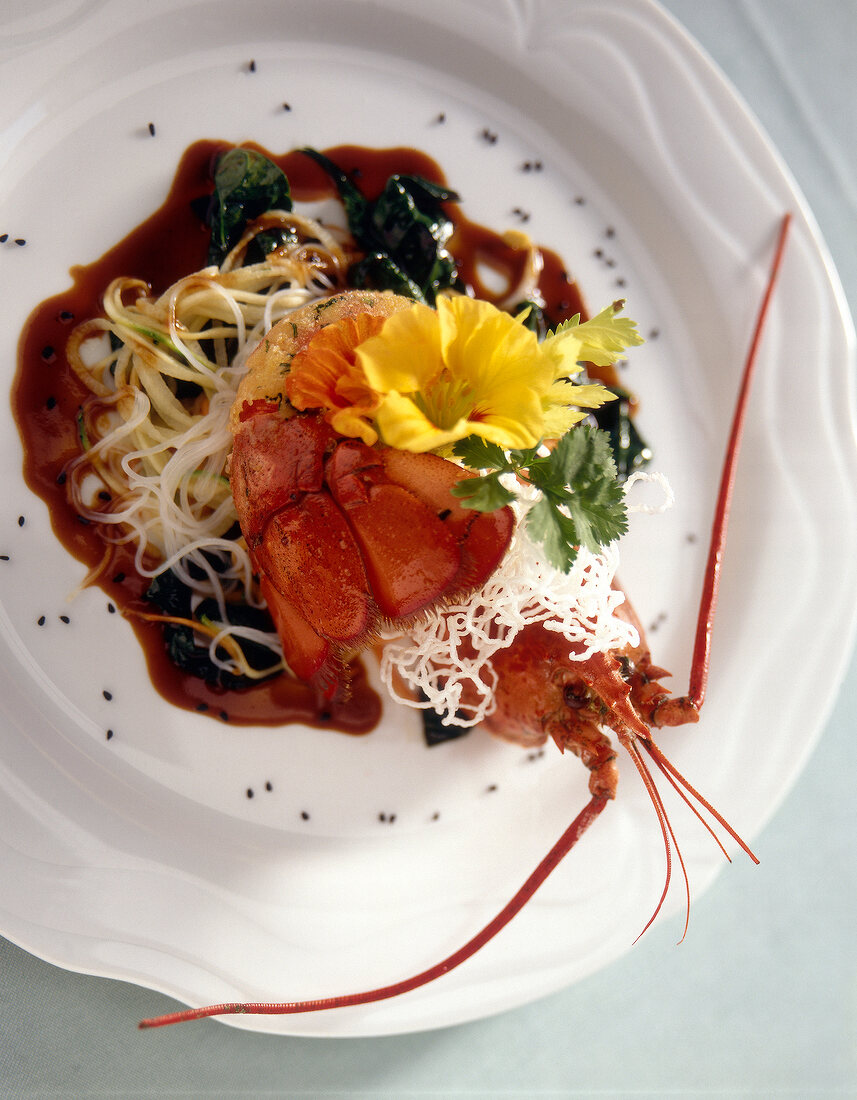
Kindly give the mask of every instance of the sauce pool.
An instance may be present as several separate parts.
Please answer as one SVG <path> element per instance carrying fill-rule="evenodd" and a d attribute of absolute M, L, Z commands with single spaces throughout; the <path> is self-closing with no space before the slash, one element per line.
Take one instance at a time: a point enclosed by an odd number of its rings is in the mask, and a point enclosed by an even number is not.
<path fill-rule="evenodd" d="M 28 318 L 19 343 L 18 364 L 11 399 L 24 450 L 23 474 L 28 485 L 48 506 L 54 533 L 65 548 L 92 571 L 100 569 L 94 580 L 129 620 L 142 647 L 153 686 L 172 704 L 236 724 L 275 725 L 297 722 L 359 735 L 371 731 L 380 717 L 381 703 L 359 662 L 353 666 L 351 695 L 347 702 L 321 706 L 312 688 L 284 675 L 244 690 L 224 691 L 182 671 L 168 659 L 160 625 L 139 618 L 154 609 L 144 596 L 150 582 L 135 573 L 131 549 L 106 545 L 95 527 L 83 521 L 66 497 L 64 469 L 80 451 L 76 415 L 89 393 L 66 362 L 65 346 L 74 325 L 102 314 L 102 294 L 113 279 L 126 275 L 144 280 L 158 296 L 182 276 L 206 266 L 209 231 L 194 211 L 213 191 L 213 165 L 228 143 L 199 140 L 183 154 L 172 185 L 163 205 L 94 263 L 72 267 L 70 289 L 41 303 Z M 449 246 L 465 284 L 480 297 L 492 298 L 482 282 L 479 271 L 486 266 L 510 286 L 516 286 L 527 261 L 527 250 L 511 246 L 500 235 L 467 220 L 453 204 L 447 204 L 456 229 Z M 412 148 L 375 149 L 346 145 L 324 151 L 370 200 L 376 198 L 392 173 L 417 175 L 447 187 L 443 172 L 429 156 Z M 584 311 L 581 295 L 557 255 L 542 248 L 543 266 L 539 276 L 539 293 L 552 324 Z M 319 165 L 298 150 L 277 156 L 248 142 L 284 170 L 296 202 L 338 197 L 335 185 Z"/>

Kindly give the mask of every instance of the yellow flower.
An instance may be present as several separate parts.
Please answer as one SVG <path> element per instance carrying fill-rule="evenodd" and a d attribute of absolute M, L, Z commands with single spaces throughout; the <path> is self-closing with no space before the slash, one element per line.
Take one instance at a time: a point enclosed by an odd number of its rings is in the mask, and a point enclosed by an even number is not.
<path fill-rule="evenodd" d="M 473 434 L 510 450 L 536 446 L 547 435 L 559 435 L 585 415 L 572 406 L 596 407 L 612 396 L 600 386 L 574 386 L 561 380 L 581 369 L 574 357 L 583 343 L 569 331 L 545 347 L 523 323 L 525 315 L 514 318 L 486 302 L 460 296 L 439 299 L 436 311 L 420 304 L 387 318 L 380 333 L 357 347 L 356 358 L 371 389 L 382 396 L 374 415 L 382 440 L 392 447 L 412 451 L 437 450 Z"/>

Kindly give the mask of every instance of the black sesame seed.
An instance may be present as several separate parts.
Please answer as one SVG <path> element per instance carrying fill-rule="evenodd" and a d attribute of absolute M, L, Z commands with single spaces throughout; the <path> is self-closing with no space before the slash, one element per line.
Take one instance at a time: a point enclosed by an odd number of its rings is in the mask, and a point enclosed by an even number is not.
<path fill-rule="evenodd" d="M 108 502 L 112 499 L 110 492 L 106 490 L 101 490 L 98 494 L 98 498 L 103 501 Z"/>
<path fill-rule="evenodd" d="M 55 361 L 56 357 L 55 349 L 50 345 L 45 345 L 41 352 L 41 358 L 47 363 Z"/>
<path fill-rule="evenodd" d="M 270 781 L 266 781 L 265 787 L 266 791 L 270 792 L 271 791 L 273 790 L 273 786 L 271 782 Z"/>
<path fill-rule="evenodd" d="M 580 205 L 580 206 L 585 205 L 586 199 L 582 196 L 576 196 L 574 200 L 575 204 Z"/>
<path fill-rule="evenodd" d="M 60 615 L 59 617 L 60 621 L 67 625 L 70 623 L 70 617 L 66 615 Z"/>
<path fill-rule="evenodd" d="M 440 812 L 439 811 L 435 811 L 431 816 L 430 820 L 435 821 L 439 820 L 440 816 Z"/>
<path fill-rule="evenodd" d="M 107 741 L 112 739 L 114 735 L 114 731 L 111 729 L 107 729 L 106 733 L 106 737 Z"/>
<path fill-rule="evenodd" d="M 202 702 L 197 704 L 196 708 L 197 712 L 203 713 L 209 711 L 209 704 Z"/>
<path fill-rule="evenodd" d="M 24 516 L 20 515 L 18 518 L 18 525 L 19 527 L 23 527 L 26 521 Z"/>
<path fill-rule="evenodd" d="M 114 695 L 109 690 L 105 689 L 102 693 L 104 699 L 108 701 L 112 701 Z"/>
<path fill-rule="evenodd" d="M 695 544 L 697 541 L 697 536 L 695 533 L 691 532 L 686 535 L 686 542 L 689 544 Z"/>
<path fill-rule="evenodd" d="M 156 132 L 156 128 L 154 122 L 148 122 L 148 131 L 151 136 L 155 136 Z"/>
<path fill-rule="evenodd" d="M 74 318 L 74 312 L 67 310 L 61 310 L 58 316 L 59 320 L 64 323 L 70 323 Z"/>
<path fill-rule="evenodd" d="M 115 614 L 116 610 L 115 606 L 112 602 L 108 602 L 107 607 L 108 613 Z"/>
<path fill-rule="evenodd" d="M 37 625 L 42 626 L 44 626 L 46 622 L 46 617 L 42 614 L 37 621 Z"/>
<path fill-rule="evenodd" d="M 254 796 L 254 792 L 252 788 L 247 788 L 246 793 L 246 797 L 251 800 Z"/>
<path fill-rule="evenodd" d="M 612 226 L 608 226 L 605 230 L 605 234 L 604 234 L 606 238 L 611 239 L 615 236 L 615 230 Z"/>
<path fill-rule="evenodd" d="M 45 404 L 47 409 L 51 410 L 55 408 L 57 404 L 57 400 L 55 396 L 51 395 L 47 398 Z"/>
<path fill-rule="evenodd" d="M 597 258 L 602 258 L 604 254 L 602 248 L 596 248 L 592 254 Z"/>
<path fill-rule="evenodd" d="M 118 572 L 112 579 L 114 583 L 119 584 L 123 583 L 126 578 L 125 572 Z"/>
<path fill-rule="evenodd" d="M 625 278 L 620 276 L 615 281 L 615 285 L 619 287 L 623 287 L 627 284 Z"/>
<path fill-rule="evenodd" d="M 9 561 L 11 557 L 7 554 L 0 554 L 0 560 L 5 561 Z"/>
<path fill-rule="evenodd" d="M 16 238 L 14 242 L 17 246 L 22 246 L 26 245 L 26 239 L 22 238 Z"/>
<path fill-rule="evenodd" d="M 252 73 L 256 71 L 256 63 L 254 59 L 251 59 L 248 64 L 248 71 Z"/>
<path fill-rule="evenodd" d="M 486 791 L 487 793 L 491 793 L 496 792 L 498 788 L 496 783 L 492 783 L 487 786 Z"/>
<path fill-rule="evenodd" d="M 302 820 L 307 821 L 310 819 L 310 814 L 306 811 L 301 811 L 300 815 Z"/>
<path fill-rule="evenodd" d="M 9 233 L 3 233 L 0 237 L 0 243 L 6 243 L 9 237 Z"/>
<path fill-rule="evenodd" d="M 443 124 L 446 120 L 446 116 L 445 112 L 439 112 L 434 121 L 438 124 Z"/>
<path fill-rule="evenodd" d="M 77 522 L 82 525 L 89 525 L 91 521 L 87 517 L 77 514 L 76 517 Z"/>
<path fill-rule="evenodd" d="M 289 112 L 292 110 L 291 105 L 287 102 L 283 102 L 282 107 L 284 111 Z"/>
<path fill-rule="evenodd" d="M 65 472 L 61 472 L 56 479 L 56 484 L 60 486 L 64 485 L 66 481 L 67 476 Z"/>
<path fill-rule="evenodd" d="M 658 338 L 660 334 L 659 328 L 653 328 L 649 333 L 649 339 L 654 340 Z"/>
<path fill-rule="evenodd" d="M 229 721 L 229 716 L 227 711 L 221 710 L 219 713 L 219 717 L 222 721 L 227 722 Z"/>

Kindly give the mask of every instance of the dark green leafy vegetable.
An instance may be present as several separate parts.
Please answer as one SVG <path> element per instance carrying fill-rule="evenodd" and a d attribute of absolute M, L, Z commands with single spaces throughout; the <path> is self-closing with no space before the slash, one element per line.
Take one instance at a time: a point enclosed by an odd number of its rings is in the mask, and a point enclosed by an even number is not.
<path fill-rule="evenodd" d="M 353 286 L 359 289 L 369 288 L 379 290 L 389 290 L 404 297 L 412 298 L 416 301 L 425 301 L 425 296 L 421 287 L 404 273 L 390 257 L 376 253 L 366 257 L 350 269 L 349 278 Z"/>
<path fill-rule="evenodd" d="M 210 658 L 208 647 L 197 644 L 194 630 L 189 626 L 177 623 L 167 623 L 164 627 L 164 641 L 170 660 L 183 671 L 214 686 L 227 690 L 237 690 L 251 687 L 261 681 L 238 675 L 232 674 L 214 664 Z M 147 599 L 156 604 L 165 615 L 201 621 L 222 622 L 216 600 L 205 599 L 192 611 L 191 590 L 169 569 L 153 579 L 145 595 Z M 272 631 L 273 627 L 267 613 L 259 609 L 238 603 L 227 605 L 228 621 L 235 625 Z M 255 668 L 264 668 L 277 663 L 277 656 L 264 646 L 242 639 L 241 645 L 248 662 Z"/>
<path fill-rule="evenodd" d="M 599 427 L 608 433 L 617 469 L 617 475 L 620 482 L 624 482 L 631 473 L 645 467 L 652 460 L 652 451 L 645 439 L 639 433 L 630 414 L 631 402 L 630 393 L 619 387 L 604 387 L 617 396 L 617 400 L 606 402 L 591 414 Z"/>
<path fill-rule="evenodd" d="M 88 451 L 91 445 L 86 426 L 84 411 L 83 407 L 79 405 L 76 415 L 76 425 L 78 438 L 82 451 Z"/>
<path fill-rule="evenodd" d="M 555 327 L 548 319 L 542 306 L 537 303 L 525 300 L 517 304 L 511 312 L 516 316 L 527 311 L 522 324 L 537 335 L 537 339 L 542 340 L 549 331 Z"/>
<path fill-rule="evenodd" d="M 455 227 L 443 208 L 443 202 L 459 200 L 456 193 L 421 177 L 408 175 L 394 175 L 389 178 L 380 196 L 374 201 L 367 200 L 345 173 L 326 156 L 311 148 L 304 148 L 303 152 L 321 165 L 336 183 L 352 235 L 366 254 L 365 258 L 353 267 L 350 276 L 354 286 L 390 289 L 433 306 L 438 291 L 459 285 L 455 262 L 446 247 Z"/>
<path fill-rule="evenodd" d="M 463 737 L 471 733 L 471 727 L 447 724 L 437 712 L 430 708 L 425 708 L 420 711 L 422 719 L 425 744 L 430 747 Z M 426 697 L 420 693 L 424 702 Z"/>
<path fill-rule="evenodd" d="M 288 179 L 280 169 L 265 156 L 253 150 L 242 148 L 233 148 L 221 156 L 217 163 L 214 177 L 215 189 L 206 219 L 211 228 L 208 263 L 219 265 L 227 254 L 240 238 L 248 222 L 271 210 L 292 210 L 292 203 Z M 262 234 L 257 240 L 262 255 L 280 242 L 278 234 Z"/>
<path fill-rule="evenodd" d="M 504 452 L 502 448 L 473 435 L 455 445 L 454 452 L 470 468 L 488 471 L 481 476 L 460 482 L 452 491 L 464 506 L 490 512 L 515 499 L 515 494 L 499 482 L 500 474 L 513 473 L 539 490 L 539 498 L 527 514 L 527 528 L 534 539 L 542 544 L 551 563 L 566 573 L 577 556 L 580 544 L 595 553 L 628 531 L 623 491 L 616 478 L 616 468 L 607 434 L 587 425 L 579 425 L 567 432 L 548 455 L 540 455 L 537 448 Z"/>

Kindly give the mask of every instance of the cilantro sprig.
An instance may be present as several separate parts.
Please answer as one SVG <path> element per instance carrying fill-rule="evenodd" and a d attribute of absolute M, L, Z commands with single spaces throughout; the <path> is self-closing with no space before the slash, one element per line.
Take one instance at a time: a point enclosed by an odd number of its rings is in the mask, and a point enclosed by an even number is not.
<path fill-rule="evenodd" d="M 458 483 L 452 491 L 465 507 L 489 512 L 515 501 L 517 495 L 499 480 L 501 475 L 511 473 L 538 490 L 540 496 L 526 514 L 527 529 L 533 539 L 543 545 L 548 559 L 559 571 L 568 572 L 582 545 L 595 554 L 627 531 L 627 516 L 623 491 L 617 480 L 617 472 L 607 432 L 581 424 L 566 432 L 549 454 L 540 454 L 538 448 L 508 451 L 477 436 L 471 436 L 456 444 L 454 452 L 469 468 L 485 472 Z"/>

